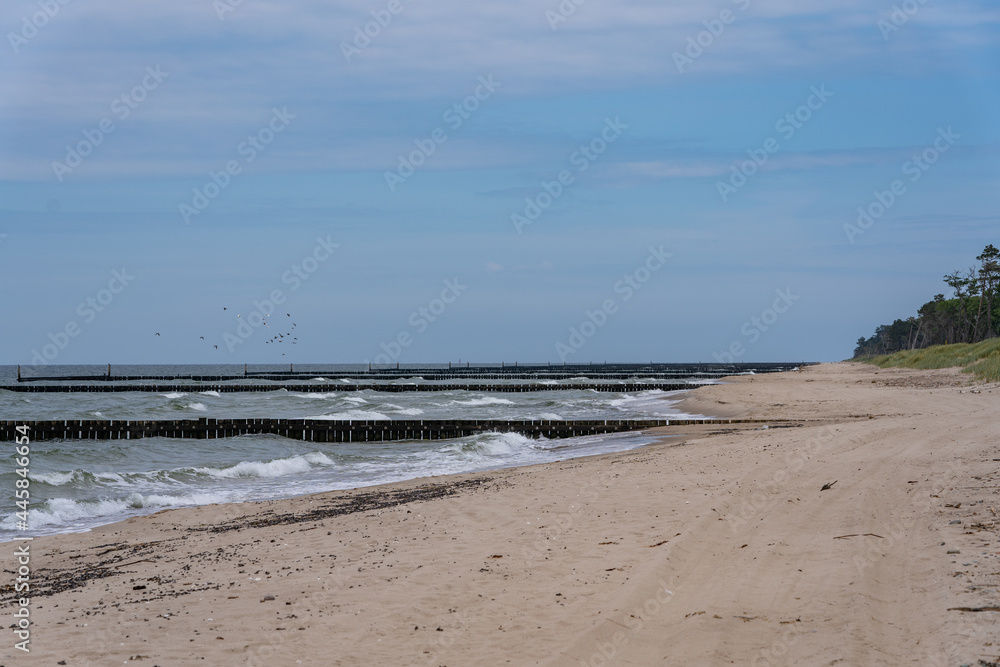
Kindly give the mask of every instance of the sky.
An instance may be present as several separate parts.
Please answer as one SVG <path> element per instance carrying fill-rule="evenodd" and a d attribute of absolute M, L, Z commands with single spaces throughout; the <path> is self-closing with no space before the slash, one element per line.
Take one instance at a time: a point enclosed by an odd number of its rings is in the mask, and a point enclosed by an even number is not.
<path fill-rule="evenodd" d="M 187 0 L 153 3 L 65 0 L 7 0 L 0 13 L 0 276 L 7 299 L 0 327 L 0 363 L 27 365 L 129 363 L 285 363 L 825 361 L 849 358 L 858 339 L 947 290 L 941 276 L 971 265 L 987 243 L 1000 243 L 1000 6 L 986 1 L 909 0 L 905 2 L 754 0 L 683 1 L 509 0 L 502 2 Z"/>

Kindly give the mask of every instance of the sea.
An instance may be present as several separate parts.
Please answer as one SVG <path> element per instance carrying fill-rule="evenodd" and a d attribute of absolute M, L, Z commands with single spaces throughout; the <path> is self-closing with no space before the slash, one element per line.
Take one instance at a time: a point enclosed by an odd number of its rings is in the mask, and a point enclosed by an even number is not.
<path fill-rule="evenodd" d="M 168 508 L 275 499 L 441 475 L 522 466 L 632 449 L 651 443 L 655 439 L 640 432 L 536 441 L 514 433 L 487 433 L 449 440 L 366 443 L 311 443 L 270 435 L 249 435 L 220 439 L 57 440 L 32 442 L 30 454 L 28 531 L 19 529 L 13 490 L 19 478 L 13 442 L 3 449 L 0 488 L 12 490 L 0 511 L 0 540 L 81 531 Z M 344 420 L 435 419 L 633 419 L 702 417 L 682 412 L 676 407 L 684 392 L 649 389 L 620 394 L 559 387 L 586 379 L 584 373 L 569 380 L 537 380 L 547 391 L 514 393 L 453 390 L 428 392 L 330 391 L 331 384 L 371 382 L 337 374 L 366 368 L 359 365 L 315 365 L 302 380 L 302 389 L 253 392 L 215 392 L 194 381 L 170 381 L 184 390 L 165 392 L 26 393 L 0 390 L 0 420 L 112 419 L 137 420 L 219 418 L 298 418 Z M 244 372 L 241 366 L 115 366 L 113 375 L 234 375 Z M 107 366 L 52 366 L 32 375 L 98 375 L 107 372 Z M 17 367 L 0 365 L 0 384 L 16 383 Z M 430 381 L 417 375 L 394 378 L 386 383 L 417 384 Z M 255 371 L 284 371 L 288 366 L 257 366 Z M 266 380 L 237 381 L 241 383 L 269 384 Z M 692 386 L 714 380 L 690 379 Z M 651 381 L 636 376 L 629 383 Z"/>

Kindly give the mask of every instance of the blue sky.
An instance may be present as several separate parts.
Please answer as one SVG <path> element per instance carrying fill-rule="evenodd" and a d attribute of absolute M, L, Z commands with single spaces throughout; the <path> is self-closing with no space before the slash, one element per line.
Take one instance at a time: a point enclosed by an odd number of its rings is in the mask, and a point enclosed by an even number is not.
<path fill-rule="evenodd" d="M 0 274 L 8 297 L 0 332 L 3 363 L 251 363 L 479 361 L 707 361 L 735 348 L 737 361 L 842 359 L 878 324 L 908 315 L 944 287 L 941 275 L 967 266 L 1000 232 L 1000 8 L 990 2 L 802 3 L 780 0 L 660 3 L 638 2 L 303 2 L 180 0 L 156 3 L 10 1 L 0 11 L 4 38 L 0 76 Z M 887 206 L 866 228 L 857 227 L 858 207 L 879 212 L 879 196 Z M 265 342 L 287 332 L 298 341 Z M 275 314 L 266 302 L 278 290 Z"/>

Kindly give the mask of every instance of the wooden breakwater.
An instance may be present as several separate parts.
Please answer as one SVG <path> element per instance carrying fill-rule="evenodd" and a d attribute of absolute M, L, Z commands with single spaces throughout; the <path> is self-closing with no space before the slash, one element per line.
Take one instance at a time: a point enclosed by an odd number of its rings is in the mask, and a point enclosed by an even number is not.
<path fill-rule="evenodd" d="M 624 432 L 674 425 L 755 423 L 775 423 L 782 420 L 727 419 L 683 420 L 652 419 L 644 420 L 389 420 L 343 421 L 304 419 L 221 419 L 203 418 L 196 420 L 66 420 L 42 421 L 0 421 L 0 441 L 14 442 L 20 435 L 16 427 L 28 427 L 28 436 L 31 441 L 62 439 L 67 440 L 117 440 L 153 437 L 203 439 L 227 438 L 244 435 L 271 434 L 296 440 L 337 443 L 451 439 L 490 432 L 515 432 L 530 438 L 563 438 Z"/>
<path fill-rule="evenodd" d="M 566 379 L 582 376 L 589 378 L 624 379 L 639 377 L 655 378 L 659 380 L 704 377 L 720 377 L 750 372 L 761 373 L 780 372 L 816 362 L 770 362 L 766 363 L 736 363 L 594 364 L 539 364 L 440 366 L 419 366 L 380 368 L 370 366 L 366 369 L 342 369 L 295 370 L 291 364 L 288 370 L 251 370 L 245 365 L 242 373 L 199 375 L 114 374 L 109 363 L 106 373 L 85 375 L 22 375 L 21 365 L 17 367 L 17 382 L 59 381 L 64 382 L 169 381 L 185 380 L 204 382 L 217 382 L 252 379 L 299 380 L 308 377 L 322 377 L 366 379 L 394 379 L 419 376 L 426 380 L 527 380 Z"/>
<path fill-rule="evenodd" d="M 703 373 L 691 374 L 669 373 L 498 373 L 436 373 L 420 372 L 387 374 L 377 373 L 286 373 L 261 372 L 242 375 L 96 375 L 19 377 L 16 381 L 20 383 L 41 382 L 162 382 L 186 381 L 199 382 L 219 382 L 256 380 L 279 381 L 304 381 L 319 377 L 326 382 L 337 382 L 342 378 L 354 381 L 373 380 L 386 382 L 416 379 L 424 381 L 515 380 L 543 381 L 548 380 L 626 380 L 640 378 L 659 381 L 674 380 L 709 380 L 738 374 L 734 373 Z"/>
<path fill-rule="evenodd" d="M 396 384 L 381 383 L 267 384 L 106 384 L 64 384 L 52 385 L 32 384 L 0 385 L 0 390 L 32 393 L 65 392 L 161 392 L 165 393 L 184 392 L 258 392 L 285 391 L 313 393 L 362 391 L 393 392 L 435 392 L 460 390 L 489 393 L 510 393 L 579 390 L 592 390 L 600 392 L 634 392 L 654 390 L 669 391 L 692 390 L 700 385 L 687 383 L 650 382 L 646 383 L 578 383 L 558 385 L 535 383 L 504 384 L 500 383 Z"/>

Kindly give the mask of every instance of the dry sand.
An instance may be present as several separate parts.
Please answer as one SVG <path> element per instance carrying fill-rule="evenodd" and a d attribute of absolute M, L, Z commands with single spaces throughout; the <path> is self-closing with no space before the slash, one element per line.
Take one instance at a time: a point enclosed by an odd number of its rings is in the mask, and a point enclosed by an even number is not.
<path fill-rule="evenodd" d="M 166 511 L 80 534 L 41 538 L 31 543 L 34 589 L 31 655 L 15 651 L 12 631 L 0 653 L 3 665 L 497 665 L 956 665 L 998 660 L 997 611 L 959 611 L 1000 605 L 1000 544 L 997 531 L 1000 387 L 975 385 L 957 371 L 881 370 L 855 364 L 829 364 L 791 373 L 740 378 L 696 391 L 683 409 L 713 415 L 803 420 L 801 425 L 672 428 L 673 436 L 640 450 L 517 469 L 447 477 L 271 502 Z M 6 577 L 12 581 L 14 543 L 6 544 Z"/>

